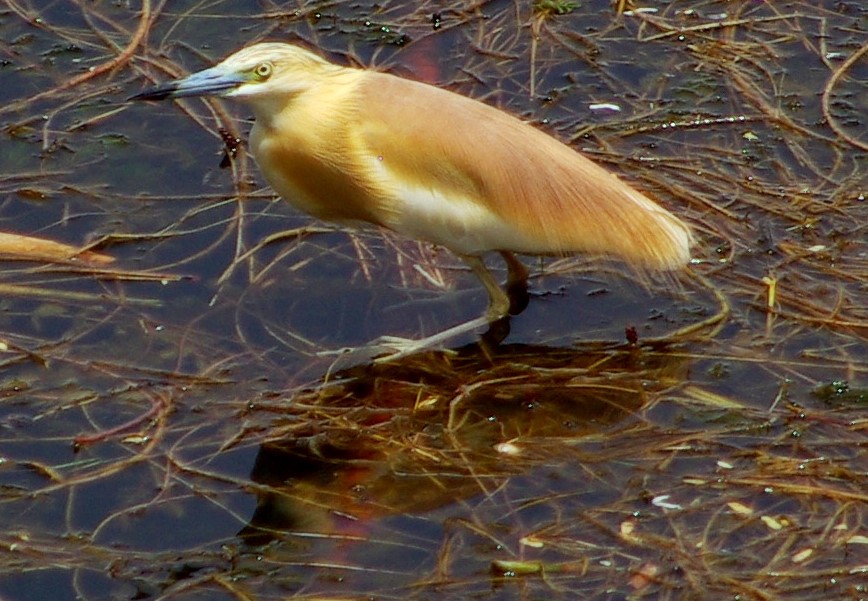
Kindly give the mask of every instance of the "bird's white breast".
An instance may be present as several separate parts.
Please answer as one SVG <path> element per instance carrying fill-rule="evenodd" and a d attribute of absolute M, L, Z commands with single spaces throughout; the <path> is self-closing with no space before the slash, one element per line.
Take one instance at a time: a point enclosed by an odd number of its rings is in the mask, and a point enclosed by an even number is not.
<path fill-rule="evenodd" d="M 395 178 L 384 166 L 380 176 L 392 182 L 390 192 L 393 196 L 392 203 L 396 208 L 385 225 L 391 229 L 408 237 L 426 240 L 443 246 L 457 253 L 468 255 L 477 255 L 494 250 L 510 250 L 532 254 L 548 252 L 549 248 L 543 248 L 531 238 L 499 217 L 483 204 L 473 199 L 460 196 L 448 195 L 435 188 L 408 184 Z"/>

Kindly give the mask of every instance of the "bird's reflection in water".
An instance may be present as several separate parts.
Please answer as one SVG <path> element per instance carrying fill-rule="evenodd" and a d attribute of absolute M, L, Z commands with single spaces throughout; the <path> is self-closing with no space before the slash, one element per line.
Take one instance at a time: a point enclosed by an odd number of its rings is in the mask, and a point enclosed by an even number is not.
<path fill-rule="evenodd" d="M 689 363 L 681 353 L 647 347 L 591 345 L 576 350 L 525 345 L 488 346 L 476 343 L 450 354 L 426 352 L 389 363 L 358 366 L 339 373 L 328 383 L 266 409 L 285 414 L 275 419 L 268 441 L 261 445 L 251 476 L 258 485 L 258 505 L 252 518 L 240 535 L 248 545 L 257 545 L 302 534 L 355 536 L 364 531 L 365 524 L 394 515 L 418 515 L 490 492 L 516 474 L 526 474 L 539 465 L 563 465 L 578 444 L 630 426 L 632 415 L 655 395 L 683 381 Z"/>

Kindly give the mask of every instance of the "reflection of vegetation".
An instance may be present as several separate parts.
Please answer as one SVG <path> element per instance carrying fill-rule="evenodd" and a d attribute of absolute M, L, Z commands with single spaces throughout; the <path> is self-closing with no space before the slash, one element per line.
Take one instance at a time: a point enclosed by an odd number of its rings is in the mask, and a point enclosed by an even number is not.
<path fill-rule="evenodd" d="M 863 586 L 866 509 L 864 411 L 868 373 L 868 204 L 864 200 L 865 129 L 857 123 L 866 46 L 853 24 L 860 2 L 725 2 L 726 15 L 707 2 L 683 2 L 615 17 L 602 0 L 553 18 L 540 18 L 539 9 L 432 3 L 335 4 L 300 12 L 267 2 L 254 16 L 227 1 L 171 3 L 172 14 L 146 0 L 131 12 L 128 3 L 5 3 L 0 32 L 5 45 L 0 90 L 0 229 L 81 246 L 116 258 L 112 264 L 4 262 L 0 287 L 0 598 L 27 598 L 37 586 L 49 597 L 170 599 L 315 597 L 490 598 L 660 597 L 786 599 L 856 598 Z M 397 365 L 357 366 L 333 375 L 317 351 L 358 342 L 343 329 L 361 321 L 390 332 L 396 304 L 410 315 L 408 335 L 430 325 L 429 291 L 465 292 L 462 275 L 430 249 L 378 236 L 349 237 L 288 213 L 260 183 L 243 145 L 229 147 L 228 169 L 220 170 L 222 140 L 245 139 L 247 113 L 230 114 L 219 104 L 186 103 L 153 118 L 122 103 L 148 83 L 200 68 L 253 39 L 296 37 L 357 63 L 417 73 L 541 122 L 651 192 L 696 225 L 695 277 L 664 310 L 644 304 L 624 318 L 612 275 L 581 266 L 579 282 L 560 279 L 569 261 L 550 262 L 535 282 L 541 325 L 515 320 L 515 339 L 538 343 L 483 357 L 471 350 L 413 357 Z M 679 344 L 641 345 L 719 313 L 708 289 L 722 295 L 732 318 Z M 618 340 L 634 325 L 639 345 L 590 344 L 588 338 Z M 550 334 L 586 342 L 569 348 L 543 349 Z M 383 38 L 382 23 L 412 40 L 400 47 Z M 618 101 L 618 113 L 586 108 Z M 467 297 L 455 295 L 447 308 L 461 310 Z"/>
<path fill-rule="evenodd" d="M 577 352 L 541 347 L 504 347 L 488 357 L 472 346 L 453 356 L 432 352 L 389 364 L 354 368 L 335 375 L 335 381 L 295 396 L 291 405 L 267 403 L 257 409 L 275 417 L 258 454 L 251 478 L 264 485 L 258 508 L 243 536 L 260 541 L 300 531 L 333 533 L 343 528 L 335 513 L 373 520 L 401 514 L 417 514 L 448 506 L 460 499 L 470 499 L 505 484 L 510 476 L 530 471 L 536 465 L 566 460 L 577 448 L 596 441 L 604 432 L 618 428 L 663 388 L 674 386 L 686 372 L 684 359 L 661 353 L 614 347 Z M 345 494 L 348 477 L 357 478 L 363 472 L 354 494 Z M 477 367 L 481 359 L 491 367 L 480 375 Z"/>

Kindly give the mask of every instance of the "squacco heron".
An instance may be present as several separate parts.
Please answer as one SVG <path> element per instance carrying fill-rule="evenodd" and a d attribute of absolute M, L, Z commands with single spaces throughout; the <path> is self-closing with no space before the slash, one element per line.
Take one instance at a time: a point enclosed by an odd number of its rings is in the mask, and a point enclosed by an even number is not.
<path fill-rule="evenodd" d="M 527 271 L 512 253 L 551 255 L 581 252 L 613 256 L 642 271 L 677 269 L 690 260 L 691 230 L 678 218 L 601 167 L 554 138 L 499 109 L 440 88 L 380 72 L 338 66 L 300 47 L 283 43 L 258 43 L 235 53 L 216 66 L 142 92 L 132 99 L 152 100 L 211 95 L 236 98 L 250 105 L 256 117 L 248 145 L 264 176 L 277 193 L 298 208 L 320 219 L 338 222 L 367 222 L 448 248 L 462 258 L 483 283 L 490 299 L 485 315 L 420 341 L 412 348 L 425 348 L 509 316 L 510 298 L 483 262 L 485 252 L 498 251 L 508 266 L 508 289 L 526 290 Z"/>

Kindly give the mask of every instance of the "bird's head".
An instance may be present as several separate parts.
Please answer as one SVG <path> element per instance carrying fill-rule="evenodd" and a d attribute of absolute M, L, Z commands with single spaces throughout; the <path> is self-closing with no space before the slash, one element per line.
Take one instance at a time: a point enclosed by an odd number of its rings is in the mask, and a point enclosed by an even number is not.
<path fill-rule="evenodd" d="M 214 67 L 194 73 L 184 78 L 158 85 L 133 96 L 129 100 L 158 100 L 213 95 L 254 99 L 276 93 L 291 93 L 308 89 L 314 85 L 321 76 L 339 67 L 300 47 L 282 43 L 259 43 L 236 52 Z"/>

